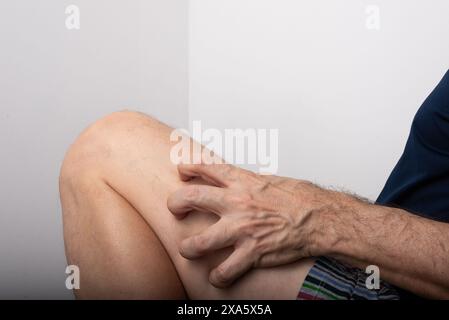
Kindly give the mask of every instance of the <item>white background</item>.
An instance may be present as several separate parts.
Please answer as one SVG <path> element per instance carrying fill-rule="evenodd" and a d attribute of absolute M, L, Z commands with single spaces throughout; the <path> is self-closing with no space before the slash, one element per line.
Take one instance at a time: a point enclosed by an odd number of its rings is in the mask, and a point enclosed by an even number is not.
<path fill-rule="evenodd" d="M 309 179 L 320 184 L 346 188 L 372 199 L 376 198 L 403 150 L 414 113 L 449 67 L 449 0 L 424 1 L 420 0 L 405 1 L 317 0 L 192 0 L 190 7 L 190 68 L 189 115 L 191 120 L 201 119 L 204 127 L 231 128 L 278 128 L 280 137 L 279 152 L 279 174 Z M 367 15 L 365 11 L 369 5 L 377 5 L 380 10 L 380 31 L 366 29 Z"/>

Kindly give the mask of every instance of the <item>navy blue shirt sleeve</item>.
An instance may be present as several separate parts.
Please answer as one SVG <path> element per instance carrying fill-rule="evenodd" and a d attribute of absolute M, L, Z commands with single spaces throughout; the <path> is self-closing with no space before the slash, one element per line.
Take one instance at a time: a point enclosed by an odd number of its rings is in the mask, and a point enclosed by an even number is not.
<path fill-rule="evenodd" d="M 420 107 L 414 118 L 408 140 L 404 151 L 399 161 L 393 170 L 376 202 L 380 204 L 403 208 L 413 213 L 437 220 L 449 222 L 449 70 L 438 85 Z"/>

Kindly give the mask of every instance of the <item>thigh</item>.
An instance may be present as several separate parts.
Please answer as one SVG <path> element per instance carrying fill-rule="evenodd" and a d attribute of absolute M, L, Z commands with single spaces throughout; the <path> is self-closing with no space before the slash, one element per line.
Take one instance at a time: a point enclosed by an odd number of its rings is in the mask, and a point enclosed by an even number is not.
<path fill-rule="evenodd" d="M 209 271 L 227 257 L 232 249 L 221 250 L 213 255 L 192 261 L 183 258 L 178 251 L 179 244 L 182 239 L 200 232 L 217 221 L 218 217 L 210 213 L 193 212 L 183 220 L 176 219 L 168 210 L 166 204 L 168 195 L 184 184 L 178 177 L 176 166 L 170 160 L 170 151 L 175 142 L 170 142 L 171 128 L 143 114 L 131 112 L 120 112 L 107 117 L 83 133 L 78 141 L 90 139 L 90 149 L 84 152 L 94 154 L 89 161 L 94 161 L 101 170 L 102 179 L 112 188 L 129 201 L 151 227 L 167 251 L 190 298 L 198 299 L 231 298 L 247 299 L 258 298 L 277 298 L 284 299 L 295 298 L 306 275 L 313 261 L 306 260 L 275 268 L 253 270 L 228 289 L 218 289 L 210 285 L 208 278 Z"/>

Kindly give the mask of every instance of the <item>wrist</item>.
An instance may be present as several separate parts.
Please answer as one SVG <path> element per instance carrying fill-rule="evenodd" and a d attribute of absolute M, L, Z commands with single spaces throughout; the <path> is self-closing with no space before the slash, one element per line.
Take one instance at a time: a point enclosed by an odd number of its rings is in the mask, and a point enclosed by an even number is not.
<path fill-rule="evenodd" d="M 348 247 L 354 246 L 355 235 L 353 235 L 351 226 L 357 221 L 359 216 L 369 204 L 364 202 L 344 193 L 326 190 L 325 203 L 317 210 L 312 210 L 310 217 L 308 220 L 309 228 L 309 244 L 310 251 L 313 256 L 340 256 L 352 250 Z"/>

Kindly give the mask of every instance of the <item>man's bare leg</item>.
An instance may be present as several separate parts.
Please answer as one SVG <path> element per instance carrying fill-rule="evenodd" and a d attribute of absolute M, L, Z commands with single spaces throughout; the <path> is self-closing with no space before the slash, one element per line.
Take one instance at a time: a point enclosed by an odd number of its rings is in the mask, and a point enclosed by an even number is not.
<path fill-rule="evenodd" d="M 145 221 L 140 215 L 129 203 L 102 180 L 93 176 L 81 177 L 77 179 L 62 176 L 61 190 L 62 204 L 64 215 L 64 233 L 68 263 L 79 266 L 81 270 L 81 290 L 75 290 L 76 297 L 84 299 L 144 298 L 185 298 L 184 290 L 171 261 L 158 239 Z"/>
<path fill-rule="evenodd" d="M 81 274 L 81 289 L 77 295 L 82 298 L 179 298 L 184 297 L 184 290 L 189 298 L 212 299 L 216 298 L 231 299 L 271 298 L 294 299 L 312 263 L 309 259 L 281 267 L 253 270 L 228 289 L 218 289 L 209 284 L 208 278 L 209 271 L 221 262 L 230 253 L 230 249 L 220 251 L 212 256 L 193 261 L 186 260 L 178 252 L 179 243 L 182 239 L 200 232 L 218 220 L 214 214 L 193 213 L 180 222 L 166 208 L 166 201 L 169 194 L 186 183 L 179 179 L 175 165 L 171 163 L 169 156 L 172 144 L 169 140 L 171 128 L 143 114 L 131 112 L 117 112 L 99 121 L 87 129 L 77 140 L 67 154 L 61 173 L 61 196 L 63 208 L 66 249 L 68 261 L 79 266 Z"/>

